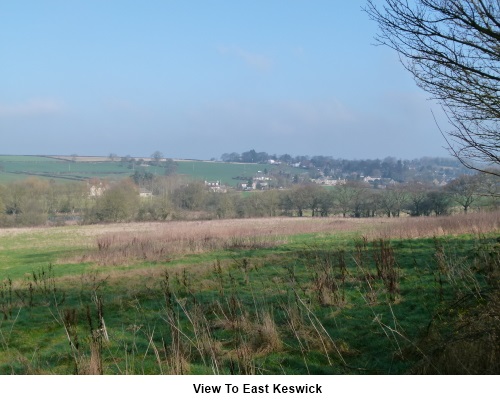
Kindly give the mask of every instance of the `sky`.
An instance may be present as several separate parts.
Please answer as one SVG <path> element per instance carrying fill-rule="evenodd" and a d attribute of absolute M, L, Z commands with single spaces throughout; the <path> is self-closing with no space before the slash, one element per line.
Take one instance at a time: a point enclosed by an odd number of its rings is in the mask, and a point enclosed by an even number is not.
<path fill-rule="evenodd" d="M 167 157 L 201 159 L 219 158 L 223 153 L 242 152 L 253 149 L 270 153 L 356 159 L 393 157 L 409 159 L 425 156 L 448 156 L 446 145 L 433 118 L 431 110 L 437 115 L 441 129 L 446 128 L 438 105 L 430 100 L 400 63 L 397 54 L 388 48 L 374 45 L 377 26 L 362 9 L 366 1 L 350 0 L 133 0 L 0 0 L 0 154 L 93 155 L 148 156 L 158 150 Z"/>

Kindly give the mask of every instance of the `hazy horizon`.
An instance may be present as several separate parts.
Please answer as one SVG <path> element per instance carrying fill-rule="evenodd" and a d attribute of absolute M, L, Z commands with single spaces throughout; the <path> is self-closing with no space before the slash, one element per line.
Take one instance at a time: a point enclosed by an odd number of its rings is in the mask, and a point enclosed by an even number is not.
<path fill-rule="evenodd" d="M 373 46 L 376 26 L 361 9 L 365 1 L 335 2 L 320 0 L 316 2 L 244 1 L 240 2 L 164 1 L 135 2 L 131 1 L 26 1 L 4 3 L 0 16 L 0 47 L 2 54 L 0 89 L 0 132 L 4 140 L 0 149 L 1 154 L 92 155 L 105 156 L 111 153 L 147 157 L 158 149 L 167 157 L 208 160 L 232 152 L 239 153 L 253 149 L 271 154 L 319 155 L 350 159 L 449 157 L 446 145 L 433 118 L 431 110 L 437 115 L 441 128 L 446 131 L 446 123 L 438 106 L 427 98 L 400 64 L 396 54 L 386 48 Z"/>

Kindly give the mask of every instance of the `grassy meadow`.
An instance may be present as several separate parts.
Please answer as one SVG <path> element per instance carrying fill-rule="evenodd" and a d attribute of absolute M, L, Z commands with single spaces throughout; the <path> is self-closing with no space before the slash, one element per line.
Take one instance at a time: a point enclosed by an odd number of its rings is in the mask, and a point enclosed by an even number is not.
<path fill-rule="evenodd" d="M 484 213 L 435 218 L 373 219 L 311 218 L 282 218 L 144 223 L 9 229 L 0 230 L 0 374 L 361 374 L 448 373 L 475 374 L 499 373 L 499 326 L 500 302 L 498 289 L 500 213 Z"/>

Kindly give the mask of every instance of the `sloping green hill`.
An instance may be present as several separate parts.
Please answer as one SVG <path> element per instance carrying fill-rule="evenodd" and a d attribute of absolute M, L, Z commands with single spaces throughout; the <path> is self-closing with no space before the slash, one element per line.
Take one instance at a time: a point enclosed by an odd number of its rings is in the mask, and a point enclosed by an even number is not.
<path fill-rule="evenodd" d="M 202 161 L 178 160 L 177 173 L 184 175 L 190 176 L 197 180 L 220 181 L 224 184 L 234 187 L 237 183 L 245 181 L 257 174 L 266 170 L 270 173 L 277 173 L 281 171 L 285 173 L 292 173 L 304 172 L 299 169 L 283 165 L 273 165 L 257 164 L 235 163 L 215 162 Z"/>
<path fill-rule="evenodd" d="M 83 180 L 95 177 L 110 178 L 115 177 L 125 177 L 131 174 L 130 169 L 118 162 L 76 162 L 59 160 L 51 158 L 38 156 L 0 156 L 0 182 L 7 182 L 17 180 L 21 180 L 31 176 L 35 176 L 40 178 L 62 180 Z"/>
<path fill-rule="evenodd" d="M 130 164 L 119 161 L 111 161 L 102 156 L 103 161 L 80 161 L 81 157 L 74 161 L 62 158 L 58 158 L 38 156 L 0 156 L 0 182 L 6 182 L 25 179 L 30 176 L 34 176 L 44 179 L 67 180 L 84 180 L 94 178 L 121 179 L 133 174 Z M 190 160 L 177 160 L 177 173 L 197 180 L 218 181 L 230 186 L 234 186 L 239 182 L 245 181 L 261 171 L 289 173 L 293 174 L 303 172 L 299 168 L 295 168 L 284 165 L 273 165 L 217 162 Z M 154 174 L 162 175 L 165 171 L 160 167 L 142 165 L 134 168 L 144 169 Z"/>

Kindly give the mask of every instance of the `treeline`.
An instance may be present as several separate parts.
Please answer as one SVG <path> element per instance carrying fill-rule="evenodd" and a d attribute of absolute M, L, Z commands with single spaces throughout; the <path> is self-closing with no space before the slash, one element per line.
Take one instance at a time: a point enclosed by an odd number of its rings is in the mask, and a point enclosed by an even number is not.
<path fill-rule="evenodd" d="M 358 218 L 384 216 L 388 217 L 444 215 L 454 212 L 468 212 L 472 209 L 493 209 L 499 206 L 500 183 L 497 177 L 482 174 L 461 176 L 443 187 L 437 187 L 416 182 L 402 185 L 392 185 L 382 189 L 374 189 L 364 182 L 349 181 L 345 184 L 327 188 L 313 183 L 302 183 L 285 190 L 265 190 L 246 193 L 231 191 L 224 193 L 214 192 L 202 182 L 184 180 L 177 176 L 155 176 L 151 178 L 151 192 L 141 194 L 138 185 L 131 179 L 110 183 L 98 181 L 61 183 L 33 178 L 0 186 L 0 226 L 32 226 L 50 224 L 146 221 L 163 221 L 171 219 L 201 219 L 288 216 L 302 216 L 325 217 L 335 215 Z"/>
<path fill-rule="evenodd" d="M 208 202 L 205 209 L 220 218 L 237 218 L 275 216 L 279 215 L 325 217 L 336 215 L 359 218 L 364 217 L 399 217 L 403 215 L 417 216 L 445 215 L 455 212 L 468 212 L 472 209 L 494 209 L 500 205 L 499 200 L 495 195 L 499 188 L 499 182 L 491 177 L 485 176 L 463 176 L 440 188 L 420 183 L 412 183 L 404 185 L 395 185 L 382 189 L 373 189 L 363 182 L 352 182 L 328 188 L 310 183 L 295 185 L 287 190 L 271 190 L 252 193 L 244 197 L 219 194 L 212 198 L 212 203 Z"/>

